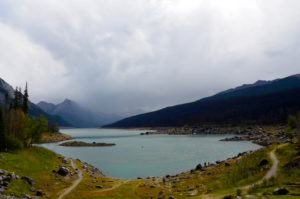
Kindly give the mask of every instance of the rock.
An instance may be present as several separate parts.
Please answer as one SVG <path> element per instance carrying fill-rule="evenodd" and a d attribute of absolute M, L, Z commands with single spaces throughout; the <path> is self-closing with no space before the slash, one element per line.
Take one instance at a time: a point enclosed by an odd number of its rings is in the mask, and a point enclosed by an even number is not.
<path fill-rule="evenodd" d="M 96 185 L 96 188 L 101 189 L 104 187 L 101 185 Z"/>
<path fill-rule="evenodd" d="M 268 160 L 264 159 L 259 163 L 259 166 L 264 166 L 268 164 L 270 162 Z"/>
<path fill-rule="evenodd" d="M 96 183 L 98 181 L 95 179 L 91 182 Z"/>
<path fill-rule="evenodd" d="M 28 195 L 24 193 L 22 193 L 21 196 L 25 199 L 31 199 L 31 196 Z"/>
<path fill-rule="evenodd" d="M 5 187 L 7 187 L 9 184 L 9 182 L 5 181 L 4 181 L 2 185 Z"/>
<path fill-rule="evenodd" d="M 202 165 L 200 164 L 198 164 L 195 169 L 197 170 L 201 170 L 202 169 Z"/>
<path fill-rule="evenodd" d="M 56 170 L 52 170 L 52 173 L 56 173 Z"/>
<path fill-rule="evenodd" d="M 14 172 L 10 172 L 7 176 L 11 177 L 11 179 L 15 179 L 16 177 L 15 173 Z"/>
<path fill-rule="evenodd" d="M 43 195 L 43 191 L 42 190 L 38 190 L 36 193 L 37 196 L 42 196 Z"/>
<path fill-rule="evenodd" d="M 37 190 L 33 187 L 31 187 L 30 190 L 31 192 L 35 192 Z"/>
<path fill-rule="evenodd" d="M 4 175 L 6 173 L 4 171 L 0 169 L 0 175 Z"/>
<path fill-rule="evenodd" d="M 227 162 L 225 162 L 225 166 L 230 166 L 231 164 Z"/>
<path fill-rule="evenodd" d="M 57 172 L 59 175 L 64 176 L 68 175 L 69 171 L 69 169 L 63 166 L 61 166 Z"/>
<path fill-rule="evenodd" d="M 274 195 L 285 195 L 289 193 L 288 189 L 284 188 L 276 188 L 273 192 Z"/>
<path fill-rule="evenodd" d="M 67 164 L 69 164 L 69 162 L 65 157 L 63 160 L 62 158 L 62 163 Z"/>
<path fill-rule="evenodd" d="M 37 196 L 32 196 L 31 199 L 39 199 L 39 197 Z"/>
<path fill-rule="evenodd" d="M 3 191 L 4 192 L 6 189 L 6 187 L 0 187 L 0 193 L 1 195 Z"/>
<path fill-rule="evenodd" d="M 173 196 L 170 196 L 169 199 L 177 199 Z"/>
<path fill-rule="evenodd" d="M 9 176 L 2 176 L 2 181 L 6 182 L 10 182 L 11 181 L 11 177 Z"/>
<path fill-rule="evenodd" d="M 23 179 L 26 181 L 27 181 L 28 184 L 33 185 L 35 184 L 34 180 L 26 176 L 24 176 L 20 178 Z"/>

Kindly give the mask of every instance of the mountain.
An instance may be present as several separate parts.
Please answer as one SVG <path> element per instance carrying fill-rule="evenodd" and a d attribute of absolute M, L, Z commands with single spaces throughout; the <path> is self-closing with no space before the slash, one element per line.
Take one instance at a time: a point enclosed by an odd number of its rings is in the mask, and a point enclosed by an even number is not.
<path fill-rule="evenodd" d="M 61 126 L 65 126 L 67 127 L 71 126 L 70 123 L 69 123 L 59 116 L 55 115 L 51 115 L 47 113 L 33 103 L 29 101 L 29 112 L 30 116 L 34 118 L 38 118 L 40 115 L 44 115 L 47 119 L 49 123 L 53 124 L 57 123 Z M 2 79 L 0 77 L 0 106 L 4 106 L 5 100 L 5 95 L 8 94 L 8 103 L 11 104 L 14 98 L 14 91 L 13 87 L 6 82 Z"/>
<path fill-rule="evenodd" d="M 102 125 L 110 123 L 119 119 L 119 117 L 111 115 L 100 113 L 102 114 L 98 114 L 93 112 L 73 101 L 69 99 L 65 99 L 62 103 L 55 105 L 54 104 L 43 101 L 38 103 L 38 106 L 46 112 L 53 115 L 58 115 L 60 116 L 73 125 L 73 126 L 81 128 L 88 127 L 98 127 Z"/>
<path fill-rule="evenodd" d="M 286 119 L 289 114 L 295 114 L 300 108 L 300 74 L 270 81 L 259 81 L 250 85 L 245 85 L 219 93 L 213 96 L 201 99 L 194 102 L 169 107 L 152 112 L 129 117 L 112 124 L 104 126 L 107 127 L 147 127 L 170 126 L 198 125 L 205 124 L 239 124 L 244 123 L 251 124 L 264 124 L 285 123 Z"/>

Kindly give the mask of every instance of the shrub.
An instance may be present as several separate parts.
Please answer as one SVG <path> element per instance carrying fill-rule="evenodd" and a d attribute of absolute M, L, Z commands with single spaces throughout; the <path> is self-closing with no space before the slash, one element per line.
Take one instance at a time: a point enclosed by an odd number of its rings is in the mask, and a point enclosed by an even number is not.
<path fill-rule="evenodd" d="M 14 150 L 23 149 L 23 146 L 22 142 L 17 139 L 10 136 L 8 136 L 7 138 L 6 136 L 5 143 L 5 148 L 8 150 Z"/>
<path fill-rule="evenodd" d="M 297 120 L 296 116 L 294 116 L 290 115 L 288 118 L 288 127 L 291 129 L 295 129 L 297 126 Z"/>
<path fill-rule="evenodd" d="M 237 196 L 241 196 L 242 194 L 242 190 L 241 189 L 237 189 L 236 194 Z"/>

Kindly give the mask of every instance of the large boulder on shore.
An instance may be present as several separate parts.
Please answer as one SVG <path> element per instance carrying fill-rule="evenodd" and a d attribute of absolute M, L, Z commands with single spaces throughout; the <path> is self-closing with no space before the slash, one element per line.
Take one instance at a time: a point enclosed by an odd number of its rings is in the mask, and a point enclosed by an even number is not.
<path fill-rule="evenodd" d="M 288 189 L 284 188 L 276 188 L 273 192 L 274 195 L 285 195 L 289 193 Z"/>
<path fill-rule="evenodd" d="M 69 175 L 67 174 L 70 172 L 68 168 L 63 166 L 62 166 L 58 168 L 60 169 L 56 172 L 60 175 L 63 176 Z"/>

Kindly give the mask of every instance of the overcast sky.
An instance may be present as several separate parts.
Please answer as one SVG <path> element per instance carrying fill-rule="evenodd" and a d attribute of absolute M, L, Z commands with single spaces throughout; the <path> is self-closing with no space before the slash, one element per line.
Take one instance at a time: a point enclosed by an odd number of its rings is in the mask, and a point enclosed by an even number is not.
<path fill-rule="evenodd" d="M 300 0 L 164 0 L 0 0 L 0 77 L 12 85 L 24 87 L 26 80 L 29 84 L 30 99 L 35 102 L 42 100 L 57 103 L 68 97 L 95 110 L 109 113 L 130 114 L 153 110 L 167 106 L 191 101 L 214 94 L 220 91 L 246 83 L 252 83 L 259 79 L 271 80 L 300 72 Z"/>

